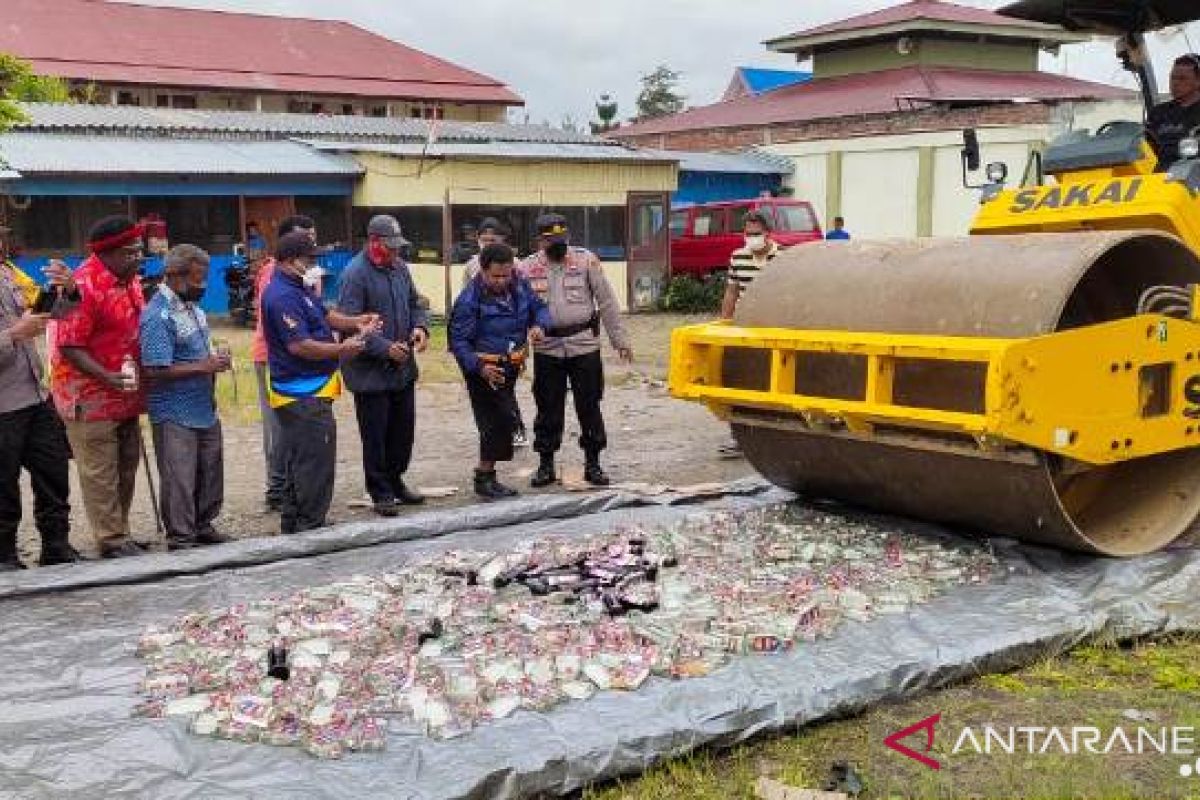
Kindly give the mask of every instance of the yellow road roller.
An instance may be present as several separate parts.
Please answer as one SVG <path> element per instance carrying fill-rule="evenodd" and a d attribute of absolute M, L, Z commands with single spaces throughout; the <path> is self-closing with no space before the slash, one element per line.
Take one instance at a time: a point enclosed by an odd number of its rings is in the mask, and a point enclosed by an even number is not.
<path fill-rule="evenodd" d="M 1051 143 L 1031 166 L 1035 185 L 1007 189 L 1002 165 L 990 165 L 981 208 L 966 238 L 803 245 L 780 255 L 743 295 L 733 321 L 684 327 L 673 332 L 669 386 L 674 396 L 706 404 L 731 427 L 749 462 L 771 482 L 801 494 L 1066 549 L 1116 556 L 1150 553 L 1186 533 L 1200 514 L 1200 142 L 1187 138 L 1175 158 L 1157 158 L 1138 123 L 1117 122 L 1091 132 L 1072 132 Z M 1144 33 L 1200 18 L 1200 3 L 1187 0 L 1026 0 L 1001 10 L 1007 15 L 1120 37 L 1125 64 L 1139 77 L 1147 104 L 1158 96 L 1146 54 Z M 973 135 L 967 132 L 964 175 L 980 161 Z"/>

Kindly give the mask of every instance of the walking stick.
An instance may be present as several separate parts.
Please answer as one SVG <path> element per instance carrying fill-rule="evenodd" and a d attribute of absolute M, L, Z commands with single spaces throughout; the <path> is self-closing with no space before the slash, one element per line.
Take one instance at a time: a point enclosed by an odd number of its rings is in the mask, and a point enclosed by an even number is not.
<path fill-rule="evenodd" d="M 148 453 L 141 427 L 139 422 L 137 431 L 138 435 L 140 449 L 151 499 L 153 512 L 157 529 L 160 535 L 165 537 L 166 533 L 159 506 L 155 487 L 152 475 Z"/>

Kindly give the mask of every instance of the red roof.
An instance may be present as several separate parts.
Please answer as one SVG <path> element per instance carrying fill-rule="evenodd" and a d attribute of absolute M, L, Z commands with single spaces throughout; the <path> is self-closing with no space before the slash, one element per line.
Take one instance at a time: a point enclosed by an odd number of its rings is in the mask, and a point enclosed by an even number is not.
<path fill-rule="evenodd" d="M 1063 35 L 1063 31 L 1055 27 L 999 15 L 993 11 L 965 6 L 938 0 L 911 0 L 904 3 L 877 11 L 848 18 L 828 24 L 796 32 L 772 41 L 841 33 L 924 20 L 950 23 L 995 26 L 1040 30 L 1048 34 Z"/>
<path fill-rule="evenodd" d="M 144 6 L 98 0 L 1 0 L 0 5 L 0 50 L 31 61 L 38 72 L 69 78 L 140 84 L 271 92 L 304 93 L 521 105 L 523 100 L 498 81 L 344 22 L 286 18 L 227 12 Z"/>
<path fill-rule="evenodd" d="M 606 135 L 614 138 L 717 128 L 754 126 L 872 114 L 892 113 L 909 108 L 908 100 L 936 103 L 982 101 L 1000 102 L 1029 99 L 1042 101 L 1123 99 L 1134 96 L 1134 92 L 1116 87 L 1043 72 L 1014 72 L 935 67 L 909 67 L 819 80 L 784 88 L 755 97 L 746 97 L 688 110 L 680 114 L 622 127 Z"/>

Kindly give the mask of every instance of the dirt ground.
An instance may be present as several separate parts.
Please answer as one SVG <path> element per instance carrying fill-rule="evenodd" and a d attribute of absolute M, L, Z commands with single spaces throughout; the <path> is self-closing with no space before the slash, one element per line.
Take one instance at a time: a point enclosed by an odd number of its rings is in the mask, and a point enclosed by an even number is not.
<path fill-rule="evenodd" d="M 745 461 L 718 459 L 717 449 L 728 437 L 727 429 L 700 406 L 670 399 L 664 385 L 671 328 L 700 319 L 654 314 L 627 317 L 637 359 L 632 367 L 619 363 L 609 348 L 605 348 L 607 387 L 604 408 L 610 443 L 602 461 L 614 481 L 685 485 L 741 478 L 753 472 Z M 477 502 L 469 484 L 479 445 L 465 389 L 444 344 L 444 332 L 435 331 L 433 344 L 422 360 L 415 453 L 408 477 L 411 487 L 457 487 L 457 493 L 447 498 L 429 500 L 421 510 L 462 506 Z M 258 418 L 252 373 L 244 356 L 239 367 L 237 399 L 227 376 L 217 388 L 224 426 L 226 487 L 225 507 L 218 529 L 235 538 L 278 535 L 279 517 L 264 509 L 264 472 L 261 425 Z M 351 398 L 347 395 L 336 403 L 338 426 L 338 468 L 334 499 L 329 520 L 331 524 L 370 518 L 373 513 L 366 507 L 361 465 L 361 446 Z M 139 473 L 131 525 L 135 540 L 161 547 L 152 512 L 144 468 Z M 87 556 L 95 554 L 72 468 L 72 543 Z M 513 463 L 501 466 L 501 479 L 529 494 L 528 478 L 536 464 L 536 454 L 524 447 Z M 33 564 L 39 545 L 26 481 L 26 505 L 18 546 L 25 561 Z M 559 469 L 582 471 L 582 454 L 575 443 L 579 429 L 570 409 Z M 235 353 L 245 353 L 250 339 L 244 330 L 220 329 L 213 334 L 230 340 Z M 527 375 L 517 391 L 526 422 L 532 428 L 534 407 Z M 565 491 L 560 485 L 539 492 Z"/>

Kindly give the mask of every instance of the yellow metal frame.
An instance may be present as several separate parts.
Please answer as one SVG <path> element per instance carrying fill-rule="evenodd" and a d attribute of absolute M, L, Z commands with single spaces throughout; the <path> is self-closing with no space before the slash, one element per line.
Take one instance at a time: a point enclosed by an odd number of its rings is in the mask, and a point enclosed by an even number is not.
<path fill-rule="evenodd" d="M 1170 179 L 1167 174 L 1154 172 L 1157 159 L 1147 144 L 1143 146 L 1143 158 L 1133 164 L 1056 174 L 1054 184 L 1005 190 L 982 205 L 971 227 L 971 235 L 989 235 L 1096 230 L 1157 230 L 1177 235 L 1194 251 L 1200 253 L 1200 200 L 1182 183 Z"/>
<path fill-rule="evenodd" d="M 1110 464 L 1200 444 L 1200 422 L 1190 416 L 1184 392 L 1188 379 L 1200 376 L 1200 326 L 1188 321 L 1151 314 L 1072 331 L 1023 340 L 757 328 L 715 324 L 679 328 L 673 332 L 670 377 L 673 396 L 706 403 L 719 417 L 728 418 L 734 407 L 785 412 L 818 427 L 842 426 L 851 433 L 870 437 L 876 425 L 968 436 L 984 447 L 1026 446 L 1092 464 Z M 892 380 L 898 363 L 907 360 L 985 364 L 984 411 L 976 413 L 899 405 L 894 401 Z M 797 394 L 794 371 L 798 361 L 813 352 L 865 357 L 865 391 L 860 399 L 847 399 Z M 769 351 L 771 362 L 767 389 L 734 388 L 723 385 L 722 366 L 727 348 Z"/>

